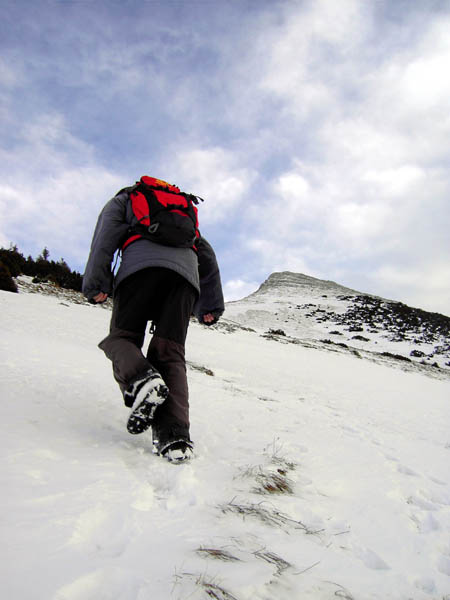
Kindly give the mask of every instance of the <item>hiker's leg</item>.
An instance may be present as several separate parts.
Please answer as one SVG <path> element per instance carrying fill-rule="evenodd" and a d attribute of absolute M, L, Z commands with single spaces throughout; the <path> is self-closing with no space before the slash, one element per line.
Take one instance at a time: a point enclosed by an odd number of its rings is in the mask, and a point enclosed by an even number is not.
<path fill-rule="evenodd" d="M 190 318 L 197 294 L 194 288 L 181 276 L 174 272 L 167 270 L 164 301 L 160 307 L 159 313 L 154 320 L 155 332 L 148 349 L 147 358 L 161 374 L 170 391 L 169 396 L 163 405 L 159 408 L 155 418 L 160 426 L 181 428 L 189 432 L 189 399 L 185 357 L 185 342 Z"/>
<path fill-rule="evenodd" d="M 105 354 L 112 362 L 114 376 L 123 393 L 128 386 L 128 382 L 138 374 L 149 368 L 149 364 L 143 355 L 140 349 L 143 342 L 143 336 L 125 330 L 121 330 L 116 328 L 98 345 L 103 350 Z"/>
<path fill-rule="evenodd" d="M 113 363 L 113 374 L 123 393 L 127 387 L 130 380 L 140 373 L 148 369 L 150 365 L 141 350 L 143 344 L 149 312 L 149 307 L 146 301 L 145 287 L 141 271 L 128 277 L 119 285 L 114 297 L 114 304 L 109 335 L 98 345 Z"/>
<path fill-rule="evenodd" d="M 175 342 L 155 335 L 150 343 L 148 351 L 148 359 L 161 374 L 169 390 L 169 395 L 164 404 L 158 409 L 157 418 L 158 422 L 167 425 L 175 425 L 184 428 L 189 432 L 189 398 L 186 372 L 185 355 L 184 345 Z"/>

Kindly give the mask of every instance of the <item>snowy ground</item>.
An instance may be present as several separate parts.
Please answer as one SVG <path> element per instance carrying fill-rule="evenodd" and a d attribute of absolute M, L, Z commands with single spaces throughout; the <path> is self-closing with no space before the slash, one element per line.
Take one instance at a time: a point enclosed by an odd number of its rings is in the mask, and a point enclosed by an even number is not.
<path fill-rule="evenodd" d="M 256 333 L 190 326 L 187 351 L 191 397 L 192 436 L 196 443 L 197 458 L 189 464 L 174 466 L 151 454 L 150 435 L 130 436 L 124 428 L 127 414 L 111 376 L 110 366 L 96 345 L 108 330 L 109 312 L 99 307 L 76 305 L 56 297 L 0 292 L 1 335 L 0 346 L 1 435 L 3 455 L 1 512 L 3 547 L 0 578 L 3 598 L 10 600 L 179 600 L 211 598 L 222 600 L 362 599 L 450 600 L 450 383 L 348 356 L 265 339 Z"/>

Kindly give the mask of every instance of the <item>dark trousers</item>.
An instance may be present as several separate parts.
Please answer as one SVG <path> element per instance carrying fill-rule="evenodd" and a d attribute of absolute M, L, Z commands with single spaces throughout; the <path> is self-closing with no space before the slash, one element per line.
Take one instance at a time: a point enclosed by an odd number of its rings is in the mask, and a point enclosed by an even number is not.
<path fill-rule="evenodd" d="M 159 371 L 170 392 L 167 399 L 157 412 L 158 422 L 165 427 L 174 426 L 189 430 L 189 405 L 185 358 L 185 341 L 190 318 L 197 293 L 191 284 L 176 272 L 166 268 L 150 267 L 132 274 L 120 283 L 115 293 L 110 333 L 99 345 L 113 364 L 113 374 L 122 391 L 127 388 L 131 379 L 149 369 L 150 364 Z M 153 321 L 154 333 L 144 357 L 142 350 L 148 321 Z"/>

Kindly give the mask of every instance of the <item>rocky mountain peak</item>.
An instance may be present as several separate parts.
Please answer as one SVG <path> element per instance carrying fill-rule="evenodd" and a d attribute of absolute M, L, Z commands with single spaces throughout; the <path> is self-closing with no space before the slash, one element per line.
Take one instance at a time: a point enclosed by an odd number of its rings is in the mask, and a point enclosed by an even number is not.
<path fill-rule="evenodd" d="M 269 330 L 293 339 L 325 342 L 334 348 L 341 347 L 361 355 L 376 357 L 387 355 L 402 361 L 443 369 L 450 368 L 450 317 L 425 311 L 396 302 L 350 289 L 331 281 L 322 280 L 300 273 L 286 271 L 272 273 L 256 292 L 241 300 L 228 303 L 225 315 L 234 322 L 263 332 Z"/>
<path fill-rule="evenodd" d="M 300 273 L 296 273 L 287 271 L 275 272 L 270 275 L 251 296 L 263 295 L 269 292 L 284 292 L 290 295 L 297 292 L 301 295 L 302 293 L 307 291 L 309 293 L 314 290 L 325 293 L 332 291 L 336 293 L 355 294 L 359 293 L 356 291 L 331 281 L 323 280 Z"/>

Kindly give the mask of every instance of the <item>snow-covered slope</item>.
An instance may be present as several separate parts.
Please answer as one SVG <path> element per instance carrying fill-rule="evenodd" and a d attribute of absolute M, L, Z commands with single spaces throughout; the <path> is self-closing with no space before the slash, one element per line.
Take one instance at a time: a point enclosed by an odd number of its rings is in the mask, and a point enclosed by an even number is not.
<path fill-rule="evenodd" d="M 196 458 L 189 464 L 174 466 L 151 454 L 150 435 L 130 436 L 125 427 L 127 413 L 111 375 L 110 365 L 95 345 L 107 332 L 110 313 L 102 308 L 74 303 L 74 296 L 30 294 L 22 288 L 19 294 L 0 292 L 1 335 L 0 342 L 1 441 L 3 458 L 1 507 L 3 547 L 0 578 L 3 597 L 11 600 L 179 600 L 215 598 L 221 600 L 273 600 L 351 598 L 358 600 L 441 600 L 450 597 L 450 493 L 449 380 L 401 370 L 356 357 L 289 342 L 281 335 L 263 336 L 226 322 L 219 328 L 203 328 L 194 322 L 189 331 L 187 349 L 191 398 L 192 435 L 196 443 Z"/>
<path fill-rule="evenodd" d="M 301 340 L 313 340 L 361 351 L 365 358 L 378 359 L 377 355 L 387 353 L 406 363 L 449 370 L 450 364 L 450 317 L 409 307 L 401 303 L 361 293 L 328 281 L 324 281 L 298 273 L 283 272 L 272 274 L 260 287 L 258 291 L 239 301 L 228 303 L 226 317 L 259 331 L 271 329 Z"/>

